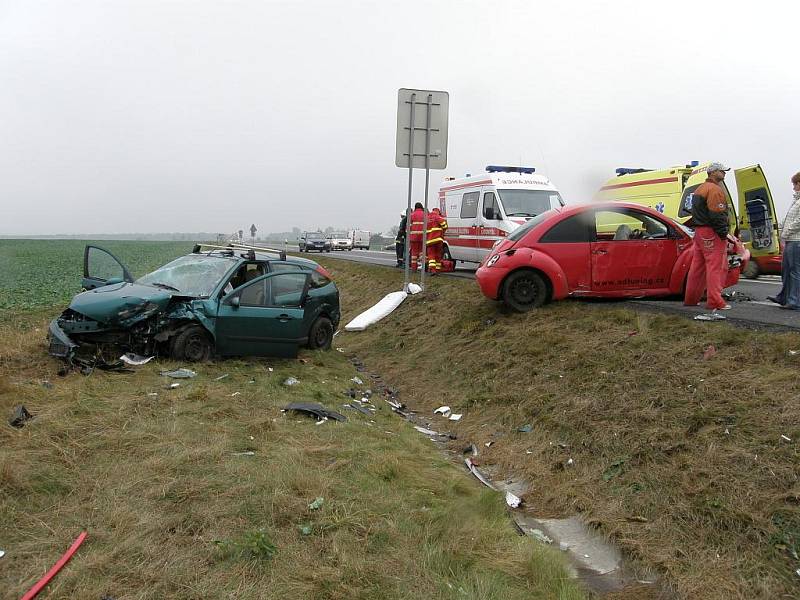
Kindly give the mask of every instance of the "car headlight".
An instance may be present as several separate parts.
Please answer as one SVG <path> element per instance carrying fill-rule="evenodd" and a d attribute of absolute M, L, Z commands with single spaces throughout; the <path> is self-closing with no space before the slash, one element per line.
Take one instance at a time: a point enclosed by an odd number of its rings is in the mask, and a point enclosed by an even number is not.
<path fill-rule="evenodd" d="M 493 265 L 499 260 L 500 256 L 500 254 L 493 255 L 495 256 L 490 257 L 486 264 L 487 267 L 491 267 Z"/>

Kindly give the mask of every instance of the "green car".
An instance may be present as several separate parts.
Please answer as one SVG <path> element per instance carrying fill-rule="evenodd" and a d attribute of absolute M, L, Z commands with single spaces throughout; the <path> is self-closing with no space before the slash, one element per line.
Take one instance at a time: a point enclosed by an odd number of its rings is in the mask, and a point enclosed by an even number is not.
<path fill-rule="evenodd" d="M 71 362 L 115 362 L 123 351 L 145 356 L 168 356 L 180 361 L 203 361 L 215 356 L 296 356 L 299 348 L 328 349 L 340 318 L 339 292 L 329 273 L 314 261 L 287 256 L 284 252 L 240 247 L 196 246 L 191 254 L 179 258 L 135 280 L 126 267 L 108 251 L 89 244 L 84 251 L 84 291 L 75 296 L 67 309 L 49 325 L 50 354 Z"/>

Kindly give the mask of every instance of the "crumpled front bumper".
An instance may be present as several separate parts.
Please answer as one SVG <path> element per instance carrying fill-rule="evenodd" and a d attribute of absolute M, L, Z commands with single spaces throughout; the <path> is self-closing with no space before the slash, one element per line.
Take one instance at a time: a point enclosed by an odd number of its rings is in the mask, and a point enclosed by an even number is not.
<path fill-rule="evenodd" d="M 49 341 L 49 354 L 55 357 L 69 359 L 73 356 L 74 352 L 78 345 L 74 343 L 58 324 L 57 317 L 50 322 L 48 335 Z"/>

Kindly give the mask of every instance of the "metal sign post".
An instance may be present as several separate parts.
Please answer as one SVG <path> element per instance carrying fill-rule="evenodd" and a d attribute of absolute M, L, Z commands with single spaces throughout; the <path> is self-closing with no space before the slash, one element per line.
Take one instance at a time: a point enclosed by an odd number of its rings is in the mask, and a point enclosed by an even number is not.
<path fill-rule="evenodd" d="M 424 168 L 426 173 L 425 179 L 424 218 L 422 248 L 422 267 L 420 282 L 424 288 L 425 271 L 427 264 L 427 215 L 430 169 L 445 169 L 447 162 L 447 143 L 449 100 L 449 93 L 440 91 L 429 91 L 401 88 L 398 93 L 396 166 L 409 169 L 407 206 L 406 213 L 406 243 L 404 251 L 404 290 L 407 290 L 410 279 L 410 247 L 409 239 L 411 228 L 413 168 Z M 418 125 L 418 114 L 416 110 L 417 105 L 425 106 L 425 127 Z M 424 139 L 420 141 L 420 136 L 415 136 L 415 131 L 425 131 Z"/>

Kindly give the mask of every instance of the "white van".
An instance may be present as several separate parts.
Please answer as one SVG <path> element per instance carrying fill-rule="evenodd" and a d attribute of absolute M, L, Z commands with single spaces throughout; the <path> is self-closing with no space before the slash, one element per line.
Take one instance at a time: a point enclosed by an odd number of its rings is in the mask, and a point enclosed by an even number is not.
<path fill-rule="evenodd" d="M 560 193 L 547 177 L 534 174 L 534 167 L 486 166 L 487 175 L 465 177 L 460 179 L 446 178 L 439 189 L 439 208 L 447 218 L 448 228 L 445 234 L 444 258 L 467 263 L 480 263 L 488 254 L 494 244 L 531 218 L 552 208 L 564 206 Z"/>
<path fill-rule="evenodd" d="M 370 239 L 371 237 L 371 232 L 363 230 L 351 230 L 349 233 L 350 238 L 352 241 L 352 249 L 359 249 L 369 250 Z"/>

